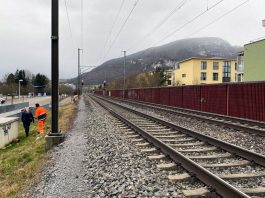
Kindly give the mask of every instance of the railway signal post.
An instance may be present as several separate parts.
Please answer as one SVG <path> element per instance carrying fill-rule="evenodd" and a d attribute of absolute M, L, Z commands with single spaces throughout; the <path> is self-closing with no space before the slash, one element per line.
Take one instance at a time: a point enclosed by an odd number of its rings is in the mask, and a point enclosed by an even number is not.
<path fill-rule="evenodd" d="M 51 100 L 52 114 L 52 131 L 45 137 L 46 143 L 46 147 L 45 145 L 46 150 L 50 149 L 51 147 L 60 143 L 64 140 L 64 136 L 60 133 L 59 134 L 58 123 L 58 111 L 59 111 L 58 107 L 59 107 L 58 103 L 59 90 L 58 86 L 59 82 L 59 36 L 58 32 L 59 28 L 59 0 L 51 0 L 52 5 L 51 7 L 52 15 L 51 13 L 52 18 L 51 37 L 51 63 L 52 85 L 52 96 Z"/>

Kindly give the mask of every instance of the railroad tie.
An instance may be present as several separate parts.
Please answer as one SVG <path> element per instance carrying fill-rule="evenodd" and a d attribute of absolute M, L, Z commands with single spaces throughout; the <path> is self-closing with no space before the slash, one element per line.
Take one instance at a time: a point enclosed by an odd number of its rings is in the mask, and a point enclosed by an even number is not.
<path fill-rule="evenodd" d="M 165 129 L 161 128 L 163 129 L 146 129 L 147 132 L 158 132 L 159 131 L 160 132 L 171 131 L 171 129 Z"/>
<path fill-rule="evenodd" d="M 153 153 L 159 151 L 155 148 L 148 148 L 146 149 L 141 149 L 141 152 L 144 153 Z"/>
<path fill-rule="evenodd" d="M 140 137 L 140 135 L 127 135 L 127 138 L 136 138 Z"/>
<path fill-rule="evenodd" d="M 173 131 L 171 132 L 165 132 L 167 133 L 163 132 L 153 132 L 150 134 L 158 136 L 161 135 L 161 136 L 168 135 L 177 135 L 179 137 L 184 137 L 185 135 L 178 133 L 180 132 Z"/>
<path fill-rule="evenodd" d="M 228 167 L 241 166 L 245 165 L 250 164 L 250 161 L 244 160 L 240 161 L 233 162 L 228 164 L 228 163 L 212 164 L 199 164 L 202 166 L 206 168 L 210 168 L 223 167 Z"/>
<path fill-rule="evenodd" d="M 162 139 L 166 138 L 170 138 L 170 139 L 174 138 L 185 137 L 185 135 L 164 135 L 166 134 L 159 136 L 156 135 L 157 137 Z"/>
<path fill-rule="evenodd" d="M 134 139 L 131 139 L 132 142 L 141 142 L 146 141 L 142 138 L 138 138 Z"/>
<path fill-rule="evenodd" d="M 204 145 L 207 143 L 203 142 L 193 142 L 195 143 L 190 143 L 176 144 L 168 144 L 169 146 L 174 147 L 183 147 L 198 146 Z"/>
<path fill-rule="evenodd" d="M 156 155 L 148 156 L 148 159 L 151 160 L 160 160 L 165 158 L 166 156 L 162 154 L 163 155 Z"/>
<path fill-rule="evenodd" d="M 229 153 L 225 153 L 225 154 L 208 155 L 200 156 L 185 156 L 191 159 L 210 159 L 225 158 L 232 157 L 233 155 Z"/>
<path fill-rule="evenodd" d="M 143 147 L 150 146 L 150 143 L 146 142 L 147 143 L 139 143 L 135 144 L 136 146 Z"/>
<path fill-rule="evenodd" d="M 255 188 L 239 188 L 237 189 L 243 192 L 243 193 L 250 194 L 261 194 L 265 193 L 265 187 L 257 187 Z"/>
<path fill-rule="evenodd" d="M 252 173 L 245 173 L 229 174 L 222 174 L 216 175 L 219 177 L 223 179 L 244 179 L 248 178 L 263 177 L 265 176 L 265 172 L 256 172 Z"/>
<path fill-rule="evenodd" d="M 125 132 L 126 135 L 132 135 L 136 133 L 132 131 L 130 132 Z"/>
<path fill-rule="evenodd" d="M 190 149 L 185 150 L 179 149 L 176 150 L 183 153 L 190 152 L 205 152 L 218 150 L 218 148 L 214 147 L 206 147 L 208 148 L 204 148 Z"/>
<path fill-rule="evenodd" d="M 174 140 L 170 139 L 166 139 L 162 141 L 164 142 L 184 142 L 196 140 L 193 138 L 183 138 L 181 139 L 172 139 Z"/>
<path fill-rule="evenodd" d="M 158 169 L 165 170 L 172 170 L 176 169 L 177 166 L 176 163 L 164 163 L 162 164 L 158 164 L 157 167 Z"/>
<path fill-rule="evenodd" d="M 181 173 L 183 174 L 168 175 L 168 179 L 172 181 L 181 181 L 186 180 L 191 178 L 191 176 L 187 173 Z"/>
<path fill-rule="evenodd" d="M 186 190 L 182 190 L 182 192 L 184 195 L 184 196 L 189 198 L 194 197 L 192 198 L 197 197 L 204 197 L 208 194 L 210 193 L 208 189 L 206 188 L 196 188 L 198 189 Z"/>

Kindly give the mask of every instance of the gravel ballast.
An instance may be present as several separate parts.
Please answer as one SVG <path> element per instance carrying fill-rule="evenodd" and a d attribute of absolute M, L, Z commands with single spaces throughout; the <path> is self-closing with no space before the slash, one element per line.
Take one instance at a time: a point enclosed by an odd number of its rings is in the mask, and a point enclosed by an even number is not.
<path fill-rule="evenodd" d="M 121 129 L 114 125 L 112 117 L 104 110 L 89 99 L 87 97 L 85 100 L 81 99 L 79 106 L 79 111 L 72 130 L 69 134 L 65 142 L 55 148 L 51 155 L 52 167 L 47 167 L 43 172 L 41 182 L 32 188 L 30 197 L 61 197 L 155 197 L 184 197 L 181 190 L 186 189 L 200 187 L 205 185 L 198 181 L 191 183 L 187 182 L 173 183 L 166 178 L 169 174 L 174 174 L 174 171 L 162 171 L 157 169 L 157 162 L 148 160 L 147 155 L 140 152 L 140 149 L 126 137 Z"/>
<path fill-rule="evenodd" d="M 202 122 L 192 118 L 188 119 L 177 115 L 170 114 L 160 110 L 156 110 L 152 108 L 135 105 L 127 103 L 126 104 L 120 101 L 118 103 L 126 105 L 129 107 L 155 117 L 158 117 L 171 122 L 182 127 L 187 128 L 206 135 L 217 138 L 217 139 L 228 142 L 235 145 L 245 148 L 245 149 L 265 155 L 265 146 L 264 148 L 265 141 L 265 137 L 257 135 L 235 130 L 228 128 L 226 128 L 205 122 Z"/>

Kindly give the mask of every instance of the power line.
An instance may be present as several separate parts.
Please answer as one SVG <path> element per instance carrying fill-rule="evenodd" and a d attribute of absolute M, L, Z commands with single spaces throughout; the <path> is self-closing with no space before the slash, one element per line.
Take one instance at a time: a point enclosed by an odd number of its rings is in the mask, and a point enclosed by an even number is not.
<path fill-rule="evenodd" d="M 182 1 L 178 3 L 178 4 L 174 9 L 170 11 L 170 13 L 165 16 L 159 23 L 154 26 L 150 32 L 149 32 L 138 42 L 136 43 L 140 43 L 142 44 L 141 40 L 142 41 L 146 41 L 144 40 L 151 35 L 161 27 L 172 15 L 173 17 L 173 13 L 174 15 L 176 11 L 180 9 L 186 4 L 187 0 L 182 0 Z M 133 50 L 131 46 L 129 49 L 131 51 L 132 51 L 136 48 L 133 48 Z"/>
<path fill-rule="evenodd" d="M 74 50 L 76 47 L 76 43 L 74 41 L 71 27 L 69 13 L 68 12 L 68 8 L 66 0 L 64 1 L 65 3 L 65 7 L 67 16 L 69 29 L 71 38 L 73 44 Z"/>
<path fill-rule="evenodd" d="M 83 23 L 83 0 L 81 0 L 81 48 L 83 49 L 84 36 Z"/>
<path fill-rule="evenodd" d="M 205 29 L 214 23 L 218 21 L 227 15 L 236 10 L 245 4 L 249 1 L 251 0 L 247 0 L 243 2 L 232 9 L 225 13 L 219 17 L 213 20 L 213 21 L 206 25 L 201 28 L 195 32 L 189 35 L 190 36 L 191 36 Z"/>
<path fill-rule="evenodd" d="M 206 13 L 210 10 L 217 6 L 218 5 L 225 0 L 221 0 L 219 1 L 204 11 L 197 15 L 193 18 L 181 26 L 175 30 L 168 34 L 163 38 L 157 42 L 152 45 L 156 45 L 168 38 L 174 34 L 182 29 L 186 26 L 188 25 L 200 17 Z"/>
<path fill-rule="evenodd" d="M 83 54 L 84 48 L 84 31 L 83 26 L 84 22 L 83 19 L 84 21 L 83 6 L 83 0 L 81 0 L 81 42 L 82 54 L 81 61 L 82 63 L 81 63 L 83 66 L 83 61 L 84 53 Z"/>
<path fill-rule="evenodd" d="M 111 44 L 104 56 L 102 61 L 104 61 L 104 60 L 114 45 L 117 39 L 125 26 L 130 17 L 133 12 L 139 1 L 140 0 L 136 0 L 133 6 L 133 7 L 126 18 L 119 30 L 115 37 L 111 43 Z"/>
<path fill-rule="evenodd" d="M 126 0 L 122 0 L 117 13 L 115 18 L 110 29 L 110 31 L 105 42 L 104 46 L 103 50 L 104 48 L 104 53 L 105 55 L 105 50 L 108 43 L 110 42 L 113 30 L 115 25 L 116 25 L 117 21 L 118 18 L 120 14 L 125 1 Z"/>

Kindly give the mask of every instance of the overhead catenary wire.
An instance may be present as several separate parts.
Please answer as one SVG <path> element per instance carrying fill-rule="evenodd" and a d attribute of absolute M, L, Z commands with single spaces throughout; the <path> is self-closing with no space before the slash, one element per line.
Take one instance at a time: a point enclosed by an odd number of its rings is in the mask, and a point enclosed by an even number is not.
<path fill-rule="evenodd" d="M 70 20 L 69 12 L 68 11 L 67 0 L 65 0 L 64 3 L 65 3 L 65 7 L 67 16 L 68 24 L 70 35 L 72 42 L 74 50 L 76 49 L 76 44 L 73 37 L 71 25 Z"/>
<path fill-rule="evenodd" d="M 143 38 L 139 40 L 140 41 L 136 43 L 138 44 L 139 43 L 143 44 L 144 41 L 146 41 L 146 37 L 147 38 L 153 34 L 155 32 L 167 21 L 168 21 L 168 19 L 172 16 L 180 9 L 186 4 L 187 0 L 183 0 L 179 2 L 176 7 L 173 8 L 163 19 L 152 28 L 152 30 L 147 33 Z M 135 47 L 133 48 L 134 45 L 127 50 L 132 51 L 135 49 Z"/>
<path fill-rule="evenodd" d="M 125 0 L 122 0 L 117 13 L 112 24 L 108 35 L 104 44 L 103 50 L 105 55 L 105 52 L 107 45 L 111 40 L 111 35 L 112 37 L 113 30 L 118 20 L 118 18 L 120 14 L 124 4 Z"/>
<path fill-rule="evenodd" d="M 185 23 L 181 26 L 168 34 L 157 42 L 152 45 L 154 46 L 160 43 L 168 38 L 177 32 L 183 29 L 183 28 L 191 23 L 202 16 L 209 11 L 214 8 L 218 5 L 224 1 L 225 0 L 221 0 L 219 1 L 204 11 L 197 15 L 187 22 Z"/>
<path fill-rule="evenodd" d="M 102 62 L 103 62 L 110 51 L 114 45 L 120 34 L 124 28 L 130 17 L 137 5 L 139 1 L 140 0 L 136 0 L 133 6 L 133 7 L 129 13 L 125 20 L 122 24 L 118 32 L 111 43 L 110 46 L 104 56 L 102 60 Z"/>
<path fill-rule="evenodd" d="M 251 0 L 247 0 L 245 1 L 233 8 L 227 12 L 226 12 L 222 15 L 212 21 L 206 25 L 197 30 L 188 36 L 191 36 L 205 29 L 216 22 L 220 20 L 227 15 L 238 9 Z"/>
<path fill-rule="evenodd" d="M 84 50 L 84 20 L 83 5 L 83 0 L 81 0 L 81 50 L 82 48 L 81 54 L 82 52 L 81 61 L 81 65 L 83 64 L 83 60 L 84 52 L 83 54 Z"/>

